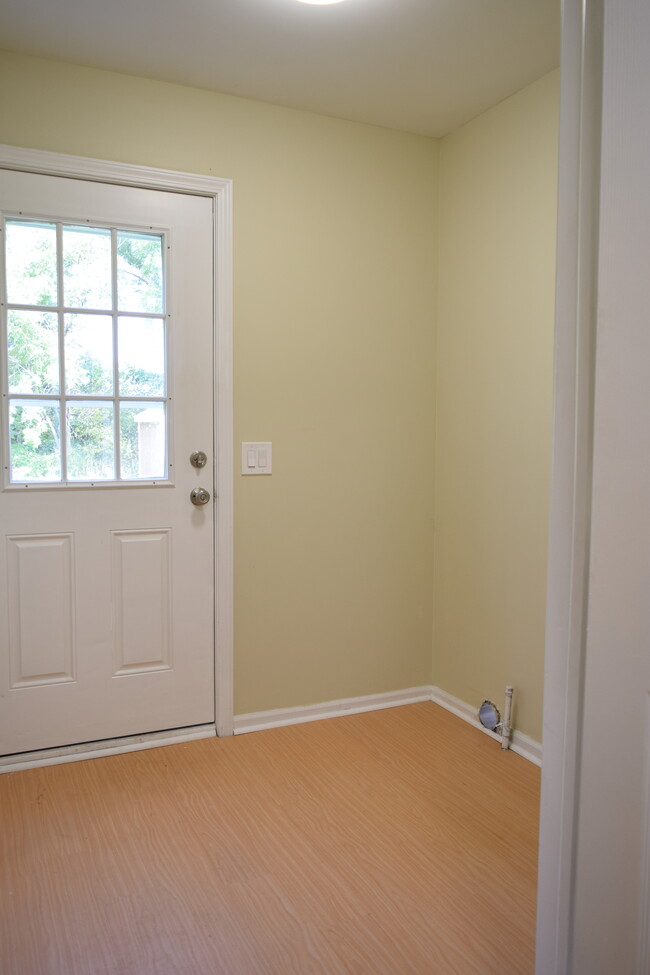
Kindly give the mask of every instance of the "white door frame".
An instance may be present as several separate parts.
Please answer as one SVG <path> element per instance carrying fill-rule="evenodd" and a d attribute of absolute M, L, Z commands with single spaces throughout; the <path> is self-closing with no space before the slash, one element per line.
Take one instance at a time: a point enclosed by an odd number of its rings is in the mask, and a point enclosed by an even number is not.
<path fill-rule="evenodd" d="M 232 374 L 232 180 L 43 151 L 0 145 L 0 168 L 196 195 L 213 200 L 214 263 L 214 330 L 215 362 L 214 366 L 215 440 L 214 444 L 216 509 L 215 514 L 215 731 L 220 737 L 233 734 L 233 397 Z M 110 751 L 131 750 L 139 745 L 125 743 L 122 748 L 116 740 Z M 151 736 L 151 744 L 159 744 L 160 734 Z M 148 736 L 137 736 L 144 742 Z"/>
<path fill-rule="evenodd" d="M 588 608 L 592 478 L 594 377 L 595 373 L 599 199 L 603 21 L 603 0 L 564 0 L 562 16 L 560 135 L 554 401 L 553 462 L 550 515 L 545 664 L 542 781 L 539 860 L 536 975 L 570 975 L 580 781 L 580 758 L 584 693 L 584 671 Z"/>

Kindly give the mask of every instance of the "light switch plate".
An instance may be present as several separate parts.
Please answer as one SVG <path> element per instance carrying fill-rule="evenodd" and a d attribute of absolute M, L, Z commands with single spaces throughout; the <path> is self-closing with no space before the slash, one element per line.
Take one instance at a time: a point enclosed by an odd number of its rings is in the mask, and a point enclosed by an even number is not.
<path fill-rule="evenodd" d="M 241 472 L 243 475 L 262 474 L 272 474 L 272 443 L 268 442 L 242 442 L 241 447 L 242 468 Z"/>

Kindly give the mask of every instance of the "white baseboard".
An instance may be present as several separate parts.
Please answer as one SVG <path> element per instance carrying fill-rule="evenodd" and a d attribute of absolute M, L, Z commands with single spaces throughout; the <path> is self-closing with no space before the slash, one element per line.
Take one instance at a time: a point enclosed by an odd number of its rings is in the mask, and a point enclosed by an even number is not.
<path fill-rule="evenodd" d="M 397 691 L 336 700 L 304 706 L 277 709 L 266 711 L 235 715 L 234 720 L 234 735 L 346 715 L 365 712 L 431 700 L 431 689 L 428 685 Z"/>
<path fill-rule="evenodd" d="M 319 720 L 426 701 L 433 701 L 499 742 L 500 737 L 481 726 L 477 716 L 477 709 L 437 687 L 426 685 L 398 691 L 336 700 L 311 705 L 235 715 L 233 726 L 235 735 Z M 515 730 L 511 742 L 511 750 L 537 765 L 541 766 L 542 747 L 540 743 Z"/>
<path fill-rule="evenodd" d="M 427 701 L 433 701 L 499 742 L 500 737 L 482 727 L 477 717 L 477 709 L 437 687 L 425 685 L 397 691 L 342 699 L 303 706 L 236 715 L 234 719 L 234 734 L 241 734 L 346 715 L 360 713 Z M 102 742 L 68 746 L 0 758 L 0 773 L 111 755 L 214 736 L 216 732 L 214 724 Z M 541 767 L 542 747 L 540 743 L 519 732 L 513 731 L 511 750 Z"/>
<path fill-rule="evenodd" d="M 431 690 L 430 699 L 452 713 L 459 717 L 490 737 L 500 742 L 500 736 L 483 727 L 478 719 L 478 709 L 434 686 Z M 534 764 L 541 767 L 542 761 L 542 745 L 530 737 L 515 730 L 512 735 L 510 748 L 514 752 L 530 761 Z"/>
<path fill-rule="evenodd" d="M 180 729 L 151 733 L 97 742 L 73 745 L 0 757 L 0 774 L 4 773 L 113 755 L 216 736 L 215 724 L 209 724 Z"/>

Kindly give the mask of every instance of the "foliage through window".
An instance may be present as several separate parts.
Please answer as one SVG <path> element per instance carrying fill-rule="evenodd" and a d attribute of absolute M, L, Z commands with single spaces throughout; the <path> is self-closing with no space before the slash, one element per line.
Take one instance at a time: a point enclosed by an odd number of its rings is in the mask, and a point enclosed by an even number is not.
<path fill-rule="evenodd" d="M 9 484 L 113 482 L 166 479 L 168 475 L 167 442 L 167 326 L 165 310 L 165 250 L 163 234 L 9 216 L 5 221 L 4 377 L 5 429 L 8 435 Z"/>

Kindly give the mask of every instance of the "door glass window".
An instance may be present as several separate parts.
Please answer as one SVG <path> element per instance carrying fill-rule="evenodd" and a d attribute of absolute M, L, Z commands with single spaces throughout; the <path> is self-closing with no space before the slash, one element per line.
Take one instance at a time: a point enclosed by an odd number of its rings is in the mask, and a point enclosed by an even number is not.
<path fill-rule="evenodd" d="M 165 234 L 9 216 L 5 222 L 4 384 L 3 397 L 8 449 L 9 484 L 99 484 L 166 480 L 168 476 L 168 342 L 165 300 Z"/>

